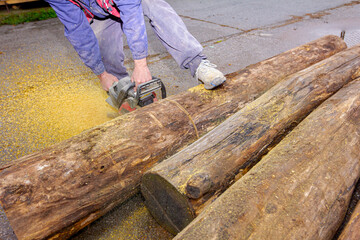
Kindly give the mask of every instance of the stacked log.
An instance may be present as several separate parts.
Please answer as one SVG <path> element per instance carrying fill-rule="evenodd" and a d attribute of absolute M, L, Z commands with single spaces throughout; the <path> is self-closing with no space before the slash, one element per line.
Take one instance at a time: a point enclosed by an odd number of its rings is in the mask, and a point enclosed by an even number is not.
<path fill-rule="evenodd" d="M 169 97 L 168 100 L 158 102 L 94 128 L 61 143 L 22 158 L 7 166 L 3 166 L 0 171 L 0 202 L 18 239 L 65 239 L 86 226 L 138 191 L 141 175 L 155 163 L 174 153 L 178 149 L 187 145 L 219 124 L 243 106 L 289 75 L 301 70 L 346 48 L 345 44 L 339 37 L 328 36 L 318 40 L 286 52 L 272 58 L 248 67 L 228 77 L 226 84 L 215 91 L 205 91 L 200 87 L 196 87 L 184 93 Z"/>
<path fill-rule="evenodd" d="M 360 75 L 360 45 L 337 54 L 289 77 L 272 88 L 263 95 L 239 111 L 213 130 L 185 149 L 150 169 L 143 177 L 141 186 L 142 192 L 146 199 L 146 204 L 154 217 L 167 229 L 173 233 L 180 232 L 197 215 L 208 205 L 230 186 L 237 174 L 256 161 L 267 152 L 268 147 L 273 145 L 290 129 L 299 122 L 321 103 L 347 83 Z"/>
<path fill-rule="evenodd" d="M 353 191 L 360 175 L 360 80 L 356 80 L 342 89 L 318 108 L 303 121 L 253 168 L 242 178 L 236 182 L 203 212 L 174 239 L 272 239 L 276 240 L 287 239 L 331 239 L 336 232 L 344 217 Z"/>
<path fill-rule="evenodd" d="M 360 203 L 358 203 L 355 208 L 348 223 L 346 225 L 338 239 L 339 240 L 353 240 L 360 239 Z"/>

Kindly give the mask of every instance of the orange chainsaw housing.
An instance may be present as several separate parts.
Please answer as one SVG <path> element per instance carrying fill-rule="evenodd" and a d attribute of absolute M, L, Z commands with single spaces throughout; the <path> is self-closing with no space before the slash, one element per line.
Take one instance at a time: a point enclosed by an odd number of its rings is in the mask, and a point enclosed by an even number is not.
<path fill-rule="evenodd" d="M 134 111 L 135 110 L 138 108 L 139 108 L 141 107 L 137 105 L 135 108 L 131 108 L 131 107 L 128 102 L 125 101 L 121 106 L 119 109 L 119 113 L 123 114 Z M 158 100 L 155 92 L 152 92 L 153 98 L 153 102 L 157 102 Z"/>

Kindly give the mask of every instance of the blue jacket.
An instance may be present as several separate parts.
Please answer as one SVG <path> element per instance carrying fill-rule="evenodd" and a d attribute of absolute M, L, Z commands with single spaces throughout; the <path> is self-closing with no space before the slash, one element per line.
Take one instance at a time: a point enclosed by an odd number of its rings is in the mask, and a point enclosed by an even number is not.
<path fill-rule="evenodd" d="M 83 10 L 68 0 L 46 0 L 55 11 L 58 17 L 65 27 L 65 35 L 77 52 L 84 63 L 97 75 L 102 74 L 105 70 L 104 65 L 101 59 L 100 51 L 95 34 L 92 30 Z M 134 60 L 145 58 L 147 55 L 147 38 L 143 14 L 141 4 L 141 0 L 113 0 L 120 12 L 120 16 L 123 23 L 123 31 L 127 38 L 128 44 L 133 56 Z M 81 0 L 85 7 L 94 15 L 99 18 L 106 18 L 110 14 L 106 12 L 97 4 L 96 0 Z"/>

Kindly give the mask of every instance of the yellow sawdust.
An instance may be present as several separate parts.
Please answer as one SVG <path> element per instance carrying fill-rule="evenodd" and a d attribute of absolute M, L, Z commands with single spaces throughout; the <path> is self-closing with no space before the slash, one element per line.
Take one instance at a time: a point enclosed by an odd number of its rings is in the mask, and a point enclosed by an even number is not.
<path fill-rule="evenodd" d="M 0 90 L 0 103 L 1 109 L 0 113 L 2 137 L 0 141 L 0 146 L 2 162 L 7 162 L 66 139 L 78 134 L 82 131 L 103 123 L 109 120 L 116 115 L 116 111 L 105 102 L 106 94 L 101 88 L 95 75 L 87 69 L 75 69 L 63 68 L 61 64 L 54 62 L 54 64 L 48 64 L 40 59 L 36 61 L 32 59 L 27 61 L 16 58 L 15 64 L 11 61 L 4 62 L 0 65 L 4 67 L 1 75 Z"/>

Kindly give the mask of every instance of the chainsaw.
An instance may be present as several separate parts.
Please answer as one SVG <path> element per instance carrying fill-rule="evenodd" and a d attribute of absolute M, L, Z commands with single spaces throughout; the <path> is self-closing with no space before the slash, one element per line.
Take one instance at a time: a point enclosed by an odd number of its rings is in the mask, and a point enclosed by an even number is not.
<path fill-rule="evenodd" d="M 131 81 L 130 77 L 127 76 L 114 83 L 109 89 L 108 94 L 109 96 L 106 100 L 107 103 L 116 108 L 119 109 L 119 112 L 129 112 L 133 111 L 139 107 L 145 106 L 157 101 L 157 97 L 155 91 L 161 90 L 161 95 L 162 99 L 166 98 L 166 89 L 162 81 L 158 78 L 153 77 L 153 79 L 137 86 L 136 92 L 134 91 L 135 83 Z"/>

